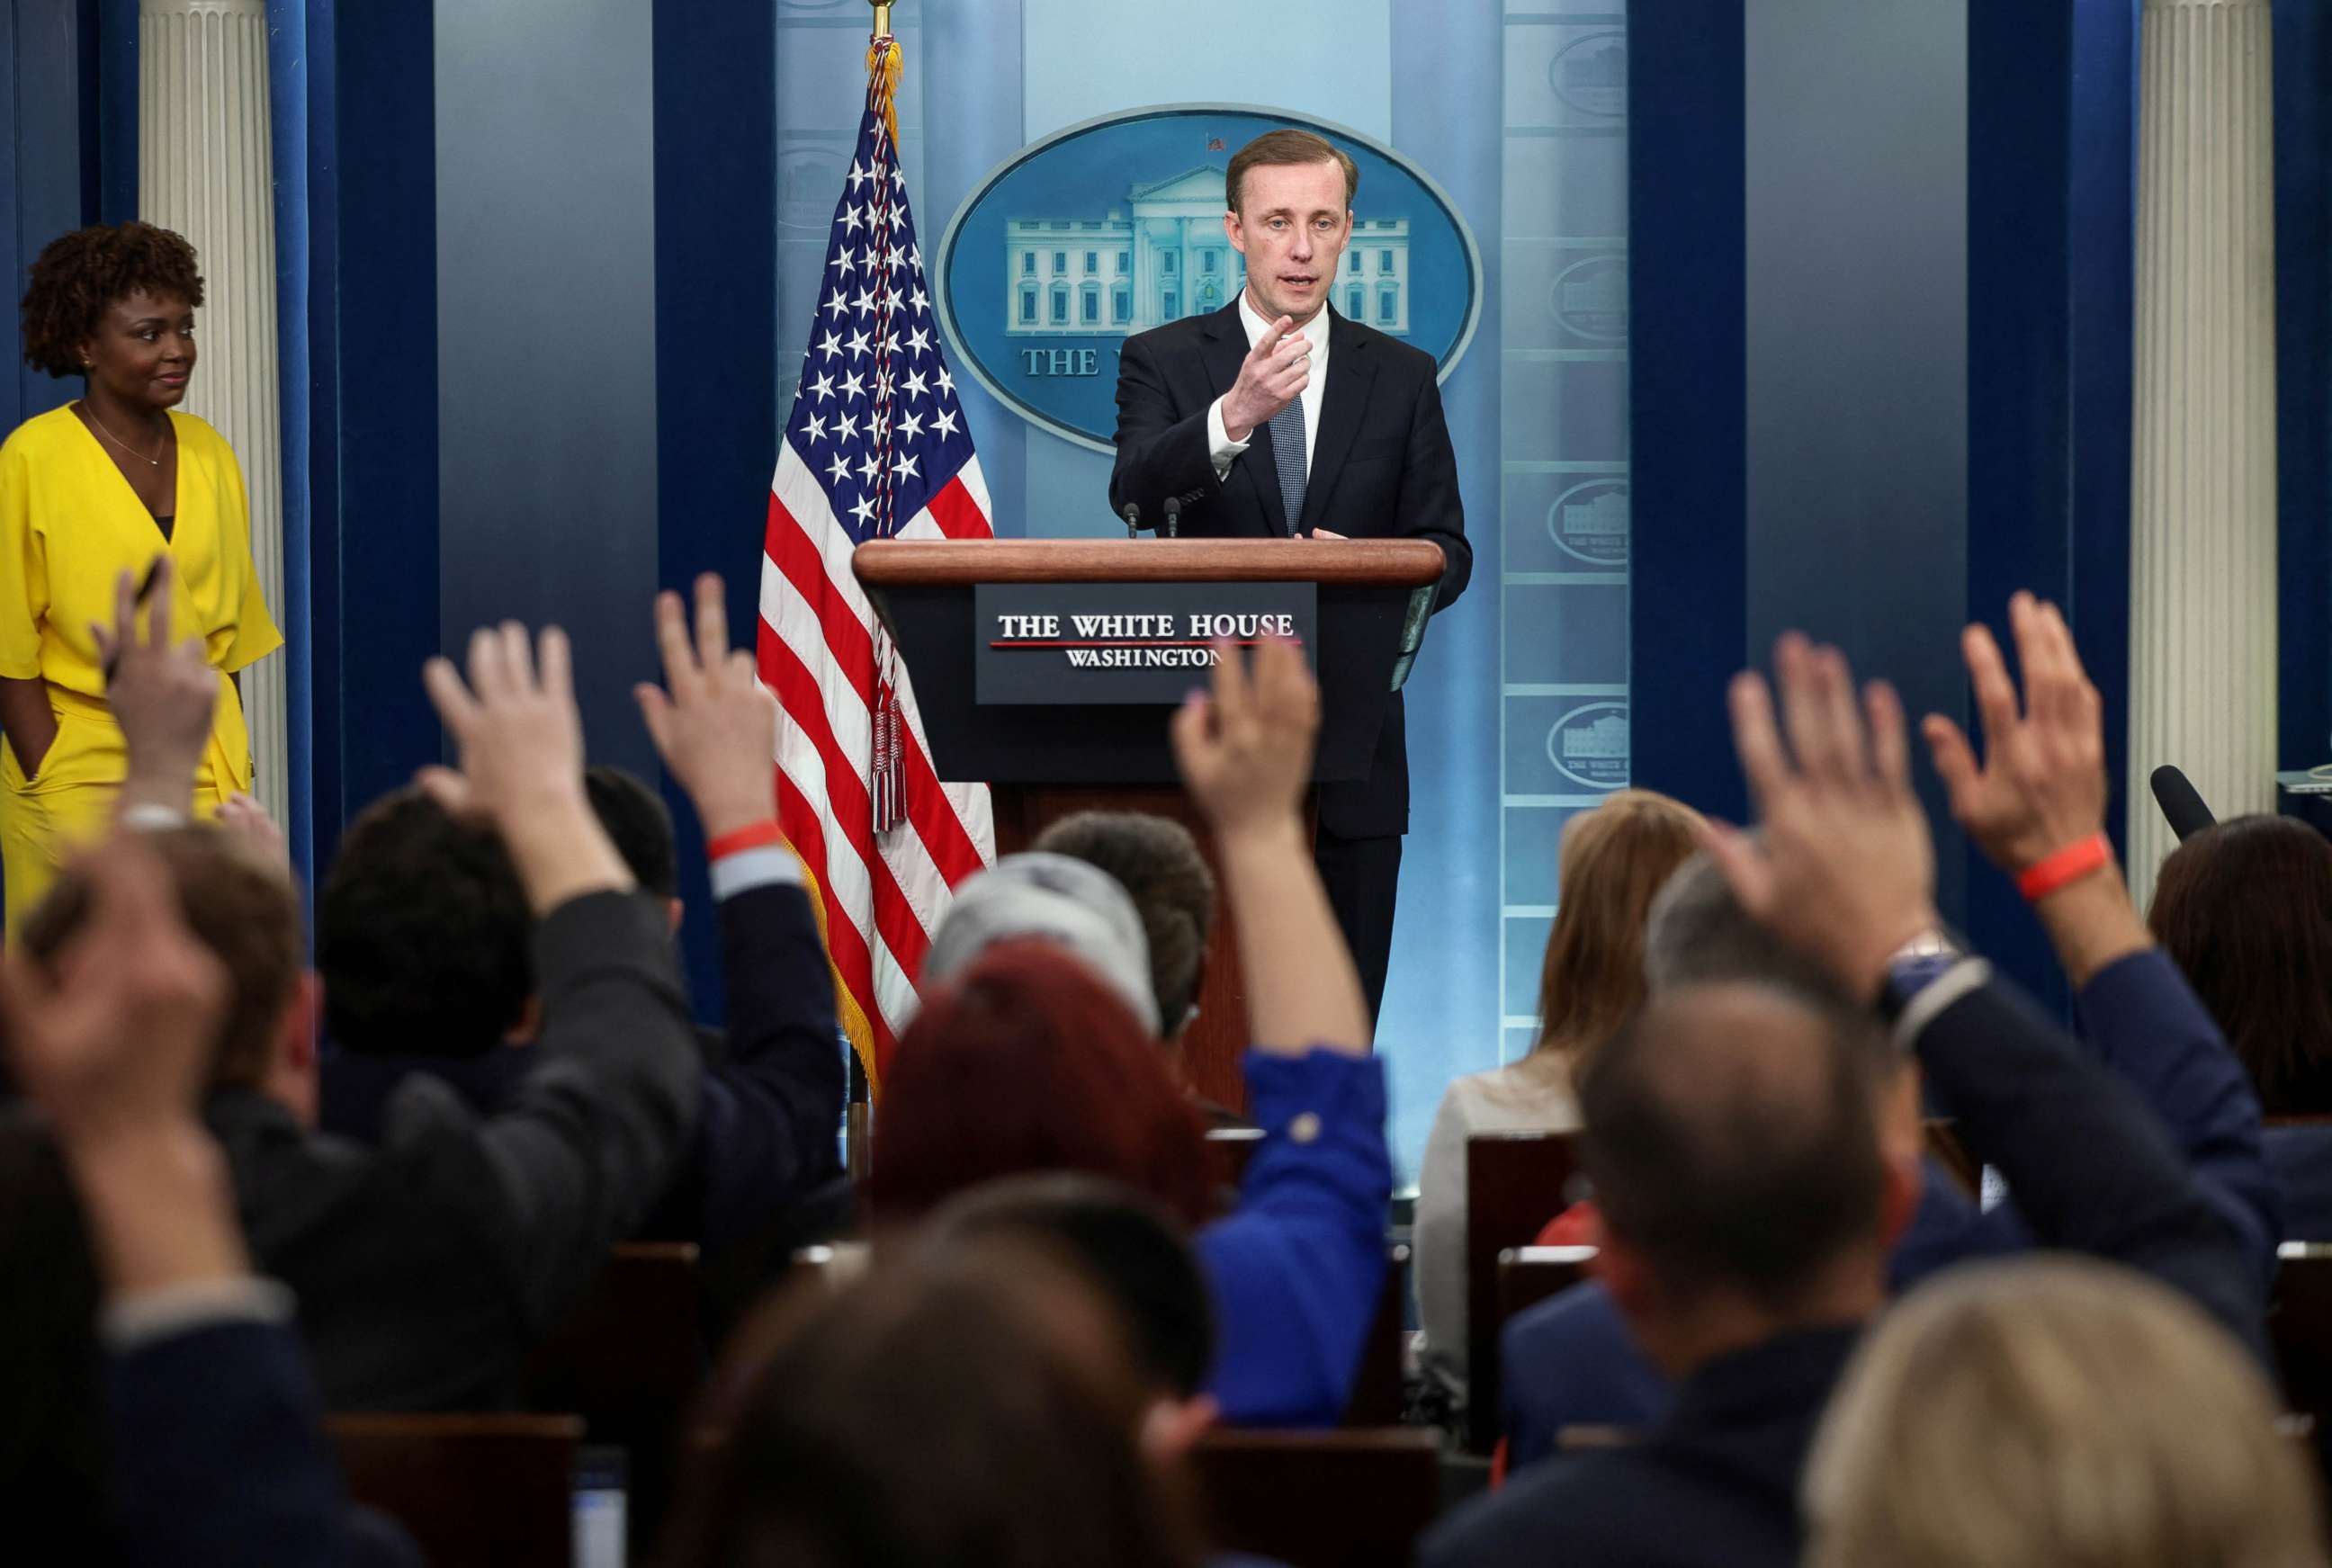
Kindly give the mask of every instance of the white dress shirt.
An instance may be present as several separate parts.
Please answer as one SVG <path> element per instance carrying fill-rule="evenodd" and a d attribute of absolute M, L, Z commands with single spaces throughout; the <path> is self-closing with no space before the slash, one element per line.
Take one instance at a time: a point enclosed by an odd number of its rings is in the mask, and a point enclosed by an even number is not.
<path fill-rule="evenodd" d="M 1305 325 L 1296 330 L 1311 345 L 1309 380 L 1300 397 L 1304 425 L 1304 445 L 1307 479 L 1314 447 L 1329 353 L 1329 309 L 1324 303 Z M 1207 427 L 1212 462 L 1219 479 L 1227 475 L 1235 460 L 1244 453 L 1263 426 L 1251 430 L 1247 439 L 1234 442 L 1228 438 L 1223 414 L 1224 397 L 1218 397 L 1209 410 Z M 1251 350 L 1269 330 L 1273 323 L 1256 311 L 1247 290 L 1243 287 L 1238 300 L 1238 314 Z"/>

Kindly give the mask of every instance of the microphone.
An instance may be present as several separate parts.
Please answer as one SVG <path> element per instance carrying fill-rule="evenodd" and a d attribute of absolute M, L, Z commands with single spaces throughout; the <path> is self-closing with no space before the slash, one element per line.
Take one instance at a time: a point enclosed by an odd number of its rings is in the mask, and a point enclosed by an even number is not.
<path fill-rule="evenodd" d="M 2163 815 L 2181 843 L 2215 824 L 2214 816 L 2179 767 L 2165 764 L 2154 770 L 2149 779 L 2151 789 Z"/>
<path fill-rule="evenodd" d="M 1137 537 L 1140 530 L 1140 510 L 1137 503 L 1130 502 L 1123 509 L 1122 518 L 1128 531 L 1129 538 Z"/>
<path fill-rule="evenodd" d="M 1164 525 L 1163 530 L 1164 536 L 1171 539 L 1178 537 L 1179 522 L 1181 508 L 1180 497 L 1169 495 L 1163 502 Z"/>

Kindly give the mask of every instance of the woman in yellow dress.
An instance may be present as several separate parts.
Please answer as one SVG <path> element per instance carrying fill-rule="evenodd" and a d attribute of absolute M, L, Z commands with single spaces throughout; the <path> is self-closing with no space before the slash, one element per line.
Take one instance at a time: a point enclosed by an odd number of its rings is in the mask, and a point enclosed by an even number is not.
<path fill-rule="evenodd" d="M 85 377 L 82 398 L 24 422 L 0 446 L 0 861 L 7 929 L 41 896 L 67 854 L 105 832 L 126 767 L 122 737 L 109 707 L 95 629 L 113 627 L 117 578 L 126 569 L 146 582 L 158 556 L 168 553 L 172 623 L 180 636 L 199 635 L 220 682 L 211 739 L 196 780 L 196 808 L 205 816 L 253 781 L 250 746 L 235 674 L 283 642 L 260 592 L 242 474 L 227 442 L 201 418 L 177 412 L 196 364 L 195 311 L 205 297 L 193 247 L 172 232 L 137 222 L 81 229 L 52 242 L 33 264 L 21 311 L 25 361 L 56 378 Z"/>

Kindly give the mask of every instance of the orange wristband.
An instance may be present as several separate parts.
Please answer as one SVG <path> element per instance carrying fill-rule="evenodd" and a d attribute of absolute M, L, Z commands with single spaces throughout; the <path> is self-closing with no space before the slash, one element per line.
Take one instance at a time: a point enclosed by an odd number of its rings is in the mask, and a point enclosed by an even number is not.
<path fill-rule="evenodd" d="M 2052 853 L 2025 869 L 2015 877 L 2018 889 L 2027 903 L 2036 903 L 2048 895 L 2110 865 L 2113 857 L 2109 838 L 2102 831 Z"/>
<path fill-rule="evenodd" d="M 741 851 L 785 843 L 783 829 L 776 819 L 769 819 L 723 834 L 711 840 L 707 846 L 707 861 L 717 861 Z"/>

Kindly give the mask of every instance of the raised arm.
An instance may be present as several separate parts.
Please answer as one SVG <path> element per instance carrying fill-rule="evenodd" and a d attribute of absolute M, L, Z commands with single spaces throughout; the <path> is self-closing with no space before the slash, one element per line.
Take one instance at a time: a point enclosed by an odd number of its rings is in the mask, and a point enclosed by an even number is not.
<path fill-rule="evenodd" d="M 1211 696 L 1195 694 L 1173 718 L 1172 737 L 1184 783 L 1212 825 L 1248 996 L 1250 1106 L 1266 1141 L 1248 1164 L 1237 1212 L 1203 1232 L 1197 1245 L 1216 1288 L 1221 1328 L 1213 1391 L 1228 1420 L 1254 1424 L 1329 1424 L 1341 1416 L 1382 1284 L 1391 1169 L 1386 1146 L 1383 1065 L 1369 1055 L 1370 1027 L 1356 972 L 1314 866 L 1298 815 L 1318 722 L 1317 691 L 1295 645 L 1268 641 L 1257 649 L 1251 675 L 1235 645 L 1219 643 Z"/>
<path fill-rule="evenodd" d="M 195 776 L 209 741 L 218 693 L 218 676 L 206 661 L 199 636 L 178 642 L 172 637 L 172 559 L 166 554 L 157 557 L 142 601 L 127 569 L 117 576 L 114 626 L 91 627 L 105 674 L 107 697 L 125 741 L 126 776 L 115 807 L 117 819 L 127 822 L 185 820 L 191 805 Z M 140 635 L 135 622 L 141 602 L 148 605 L 146 631 Z"/>
<path fill-rule="evenodd" d="M 669 691 L 644 684 L 636 693 L 661 760 L 691 797 L 712 856 L 712 875 L 722 926 L 728 1012 L 726 1064 L 707 1073 L 696 1144 L 703 1185 L 701 1240 L 713 1247 L 742 1237 L 814 1186 L 839 1173 L 836 1134 L 846 1089 L 833 984 L 800 862 L 779 832 L 772 804 L 777 704 L 758 679 L 750 651 L 730 649 L 722 579 L 709 573 L 696 580 L 694 636 L 678 593 L 659 595 L 655 628 Z"/>
<path fill-rule="evenodd" d="M 230 990 L 222 965 L 183 924 L 162 865 L 131 837 L 100 850 L 87 866 L 93 904 L 83 931 L 53 965 L 40 966 L 13 948 L 6 956 L 5 1028 L 18 1077 L 46 1114 L 81 1201 L 105 1289 L 102 1325 L 118 1543 L 115 1560 L 202 1567 L 262 1562 L 301 1568 L 348 1561 L 347 1504 L 320 1428 L 320 1408 L 290 1324 L 292 1303 L 281 1288 L 253 1276 L 235 1216 L 225 1158 L 196 1112 L 214 1036 Z"/>
<path fill-rule="evenodd" d="M 1983 738 L 1983 761 L 1952 720 L 1931 714 L 1923 726 L 1935 764 L 1948 789 L 1953 814 L 1996 866 L 2012 878 L 2040 877 L 2032 904 L 2077 991 L 2091 1044 L 2168 1129 L 2223 1212 L 2245 1232 L 2259 1274 L 2271 1276 L 2281 1228 L 2280 1195 L 2265 1160 L 2258 1097 L 2219 1029 L 2174 965 L 2157 950 L 2103 837 L 2107 800 L 2101 703 L 2080 663 L 2069 629 L 2057 608 L 2021 592 L 2011 601 L 2010 618 L 2025 685 L 2022 703 L 1990 632 L 1980 625 L 1968 627 L 1963 644 Z M 2069 881 L 2047 866 L 2079 870 Z"/>
<path fill-rule="evenodd" d="M 1319 722 L 1318 690 L 1295 644 L 1269 639 L 1257 645 L 1249 673 L 1236 645 L 1218 643 L 1211 694 L 1194 692 L 1173 718 L 1172 738 L 1180 776 L 1213 828 L 1229 904 L 1236 919 L 1252 1041 L 1257 1049 L 1288 1054 L 1318 1046 L 1354 1054 L 1367 1053 L 1372 1034 L 1356 970 L 1312 860 L 1301 813 Z"/>
<path fill-rule="evenodd" d="M 2035 1236 L 2042 1244 L 2091 1252 L 2145 1270 L 2187 1292 L 2231 1328 L 2256 1344 L 2264 1296 L 2239 1229 L 2222 1214 L 2161 1125 L 2125 1083 L 2085 1055 L 1978 960 L 1968 960 L 1933 981 L 1902 1009 L 1897 1030 L 1960 1118 L 1959 1132 L 1973 1153 L 2002 1170 Z M 1932 854 L 1926 819 L 1909 786 L 1906 729 L 1898 699 L 1883 682 L 1868 688 L 1859 710 L 1843 655 L 1790 633 L 1776 647 L 1782 724 L 1763 681 L 1752 673 L 1737 676 L 1730 693 L 1735 741 L 1764 830 L 1762 846 L 1732 829 L 1714 829 L 1711 844 L 1743 907 L 1829 970 L 1850 997 L 1879 1004 L 1891 951 L 1934 923 Z"/>
<path fill-rule="evenodd" d="M 425 769 L 420 781 L 450 812 L 483 814 L 502 836 L 538 920 L 535 959 L 542 1005 L 539 1062 L 511 1111 L 484 1124 L 482 1142 L 498 1178 L 510 1276 L 536 1321 L 548 1320 L 599 1267 L 607 1247 L 635 1226 L 668 1180 L 695 1114 L 700 1069 L 663 910 L 635 894 L 632 876 L 588 805 L 567 638 L 555 627 L 541 634 L 540 672 L 525 629 L 512 623 L 473 636 L 467 684 L 446 659 L 433 660 L 424 674 L 430 693 L 458 747 L 459 769 Z"/>

